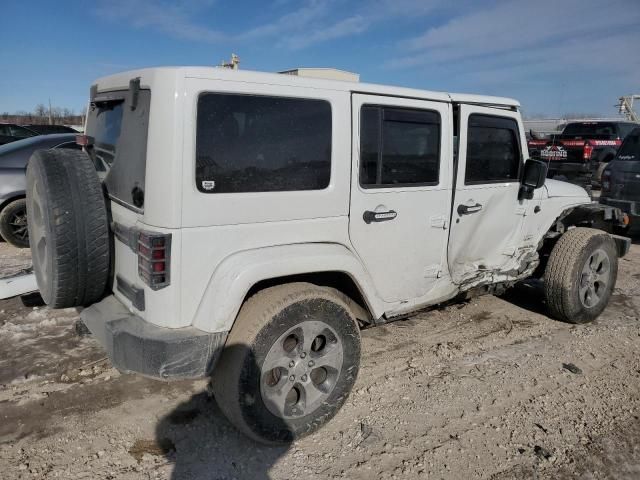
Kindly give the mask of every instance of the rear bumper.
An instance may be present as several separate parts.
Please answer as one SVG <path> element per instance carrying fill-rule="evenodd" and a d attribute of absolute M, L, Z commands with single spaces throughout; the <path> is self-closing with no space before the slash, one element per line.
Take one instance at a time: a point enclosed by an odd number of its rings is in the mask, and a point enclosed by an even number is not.
<path fill-rule="evenodd" d="M 81 312 L 81 319 L 105 349 L 115 367 L 121 371 L 138 373 L 158 379 L 186 379 L 201 378 L 210 375 L 223 349 L 228 332 L 210 333 L 191 327 L 172 329 L 155 326 L 133 314 L 112 295 Z"/>

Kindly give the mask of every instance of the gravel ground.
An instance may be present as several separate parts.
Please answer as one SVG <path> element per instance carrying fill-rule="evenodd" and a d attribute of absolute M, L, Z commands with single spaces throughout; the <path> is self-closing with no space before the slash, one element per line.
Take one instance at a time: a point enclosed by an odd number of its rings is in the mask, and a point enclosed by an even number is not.
<path fill-rule="evenodd" d="M 95 339 L 78 336 L 73 329 L 78 314 L 72 309 L 53 312 L 44 307 L 26 308 L 18 300 L 0 301 L 0 474 L 3 479 L 62 478 L 164 479 L 435 478 L 617 478 L 640 478 L 640 278 L 640 245 L 634 245 L 630 254 L 621 261 L 619 279 L 611 305 L 595 323 L 583 326 L 568 325 L 546 318 L 538 285 L 522 285 L 500 298 L 488 296 L 418 314 L 403 321 L 364 331 L 362 367 L 353 393 L 339 414 L 316 434 L 286 447 L 269 448 L 255 444 L 236 432 L 222 416 L 204 381 L 163 383 L 113 370 Z M 29 255 L 0 243 L 0 277 L 29 266 Z"/>

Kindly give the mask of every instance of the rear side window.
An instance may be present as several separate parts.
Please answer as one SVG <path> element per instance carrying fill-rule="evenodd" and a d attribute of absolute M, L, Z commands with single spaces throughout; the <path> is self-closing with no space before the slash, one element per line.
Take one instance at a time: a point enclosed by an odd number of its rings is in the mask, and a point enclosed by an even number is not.
<path fill-rule="evenodd" d="M 100 176 L 104 181 L 109 196 L 127 205 L 142 210 L 144 203 L 147 140 L 151 92 L 147 89 L 140 89 L 135 107 L 131 104 L 129 92 L 125 90 L 104 94 L 106 99 L 100 100 L 100 94 L 93 100 L 88 113 L 86 133 L 92 140 L 92 145 L 86 149 L 93 161 Z"/>
<path fill-rule="evenodd" d="M 205 193 L 263 192 L 279 191 L 318 190 L 329 186 L 331 166 L 332 124 L 330 103 L 321 100 L 233 94 L 205 93 L 198 98 L 196 144 L 196 182 L 198 190 Z"/>
<path fill-rule="evenodd" d="M 475 184 L 518 181 L 521 162 L 521 154 L 517 121 L 512 119 L 487 115 L 471 114 L 468 121 L 468 133 L 465 178 L 465 184 Z"/>
<path fill-rule="evenodd" d="M 360 153 L 360 184 L 366 188 L 379 188 L 405 186 L 434 185 L 438 183 L 440 150 L 440 116 L 437 112 L 402 108 L 368 105 L 361 108 L 360 135 L 361 144 Z"/>
<path fill-rule="evenodd" d="M 637 128 L 628 135 L 622 144 L 618 152 L 616 160 L 619 161 L 640 161 L 640 128 Z"/>

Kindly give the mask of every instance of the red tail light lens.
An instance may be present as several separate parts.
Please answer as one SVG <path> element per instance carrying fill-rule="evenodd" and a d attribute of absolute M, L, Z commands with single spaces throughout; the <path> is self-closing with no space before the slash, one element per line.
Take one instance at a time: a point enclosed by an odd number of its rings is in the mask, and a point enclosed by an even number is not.
<path fill-rule="evenodd" d="M 583 159 L 586 160 L 590 160 L 594 149 L 593 145 L 591 143 L 587 142 L 584 146 L 583 153 Z"/>
<path fill-rule="evenodd" d="M 166 235 L 148 232 L 147 231 L 138 233 L 138 272 L 141 279 L 153 290 L 157 290 L 170 284 L 170 256 L 171 234 Z"/>
<path fill-rule="evenodd" d="M 85 147 L 89 146 L 93 144 L 93 138 L 83 134 L 81 135 L 76 135 L 76 144 L 80 146 Z"/>

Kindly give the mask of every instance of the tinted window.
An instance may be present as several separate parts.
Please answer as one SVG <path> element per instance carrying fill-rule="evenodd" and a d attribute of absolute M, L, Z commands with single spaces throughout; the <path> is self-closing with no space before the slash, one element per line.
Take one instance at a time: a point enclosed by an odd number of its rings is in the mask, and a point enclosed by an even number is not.
<path fill-rule="evenodd" d="M 365 187 L 388 187 L 406 185 L 425 185 L 438 183 L 440 149 L 440 117 L 438 112 L 377 106 L 363 106 L 361 110 L 360 133 L 361 140 L 360 157 L 360 184 Z"/>
<path fill-rule="evenodd" d="M 92 128 L 94 145 L 111 153 L 113 155 L 107 155 L 104 160 L 109 165 L 113 164 L 117 142 L 119 138 L 122 124 L 123 110 L 124 100 L 116 102 L 106 102 L 95 106 L 92 110 L 90 114 L 95 123 L 92 124 Z"/>
<path fill-rule="evenodd" d="M 196 180 L 199 191 L 210 193 L 257 192 L 324 189 L 329 185 L 331 165 L 331 108 L 329 102 L 318 100 L 257 96 L 207 93 L 200 96 L 198 102 L 196 150 Z"/>
<path fill-rule="evenodd" d="M 569 123 L 563 131 L 563 135 L 578 136 L 584 137 L 604 135 L 616 135 L 617 132 L 615 124 L 608 122 L 580 122 L 578 123 Z"/>
<path fill-rule="evenodd" d="M 87 150 L 95 164 L 100 177 L 104 179 L 104 183 L 110 196 L 139 209 L 143 209 L 146 168 L 146 154 L 151 92 L 147 89 L 139 89 L 136 106 L 131 105 L 128 90 L 116 91 L 98 95 L 92 102 L 88 113 L 86 133 L 94 141 Z"/>
<path fill-rule="evenodd" d="M 18 126 L 11 126 L 11 135 L 16 137 L 19 138 L 28 138 L 36 135 L 36 133 L 32 131 L 22 127 Z"/>
<path fill-rule="evenodd" d="M 469 116 L 468 127 L 468 134 L 465 179 L 465 184 L 501 182 L 518 180 L 521 161 L 517 122 L 512 119 L 475 114 Z"/>
<path fill-rule="evenodd" d="M 624 141 L 618 152 L 616 159 L 618 161 L 633 161 L 640 160 L 640 127 L 628 135 Z"/>

